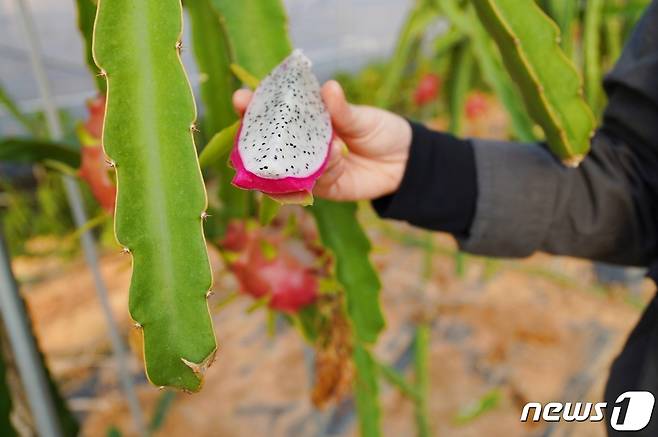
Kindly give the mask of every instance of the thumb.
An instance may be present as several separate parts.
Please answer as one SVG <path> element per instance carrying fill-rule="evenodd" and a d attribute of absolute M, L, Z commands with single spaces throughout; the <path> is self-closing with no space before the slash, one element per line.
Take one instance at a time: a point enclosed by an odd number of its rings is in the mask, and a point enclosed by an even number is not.
<path fill-rule="evenodd" d="M 334 80 L 330 80 L 324 84 L 321 90 L 322 97 L 325 104 L 331 117 L 332 123 L 338 135 L 342 137 L 357 137 L 367 133 L 370 127 L 369 118 L 361 111 L 359 106 L 352 105 L 347 102 L 344 92 L 340 84 Z"/>
<path fill-rule="evenodd" d="M 236 112 L 241 118 L 244 114 L 253 95 L 253 92 L 245 89 L 238 89 L 233 93 L 232 101 L 234 108 Z"/>

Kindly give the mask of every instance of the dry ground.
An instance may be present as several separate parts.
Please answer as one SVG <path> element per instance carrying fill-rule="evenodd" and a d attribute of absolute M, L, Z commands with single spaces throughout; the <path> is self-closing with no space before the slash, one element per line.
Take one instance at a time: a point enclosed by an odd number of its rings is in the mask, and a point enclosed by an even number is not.
<path fill-rule="evenodd" d="M 604 436 L 602 424 L 559 424 L 549 429 L 546 424 L 520 424 L 519 417 L 522 405 L 529 401 L 599 401 L 609 365 L 640 313 L 638 302 L 646 302 L 653 290 L 647 280 L 633 302 L 626 291 L 608 291 L 594 285 L 589 262 L 538 255 L 523 261 L 495 261 L 468 257 L 464 277 L 456 278 L 452 242 L 448 237 L 437 236 L 431 279 L 427 286 L 421 286 L 422 251 L 410 241 L 425 239 L 425 234 L 397 224 L 382 224 L 368 219 L 375 247 L 373 258 L 383 278 L 382 304 L 389 324 L 375 351 L 380 358 L 410 372 L 409 347 L 415 321 L 421 313 L 433 317 L 430 351 L 430 390 L 429 406 L 434 436 L 505 436 L 541 435 Z M 209 371 L 203 390 L 197 395 L 178 394 L 159 434 L 167 437 L 357 435 L 350 402 L 316 412 L 309 403 L 311 351 L 296 332 L 281 321 L 274 337 L 268 336 L 263 312 L 245 313 L 250 299 L 242 297 L 213 312 L 220 349 L 217 362 Z M 127 436 L 134 435 L 126 406 L 117 387 L 105 324 L 87 271 L 82 261 L 34 260 L 16 259 L 15 267 L 30 307 L 39 341 L 71 406 L 83 419 L 83 436 L 102 436 L 113 425 Z M 109 288 L 115 316 L 136 351 L 135 335 L 127 311 L 127 291 L 130 272 L 129 258 L 109 250 L 101 262 Z M 386 436 L 414 436 L 413 405 L 386 383 L 382 383 L 383 429 Z M 496 387 L 501 394 L 498 405 L 464 424 L 456 424 L 455 417 Z M 142 403 L 150 414 L 162 393 L 145 382 L 136 353 L 132 363 Z M 212 256 L 220 291 L 214 298 L 213 307 L 235 287 L 216 256 Z"/>

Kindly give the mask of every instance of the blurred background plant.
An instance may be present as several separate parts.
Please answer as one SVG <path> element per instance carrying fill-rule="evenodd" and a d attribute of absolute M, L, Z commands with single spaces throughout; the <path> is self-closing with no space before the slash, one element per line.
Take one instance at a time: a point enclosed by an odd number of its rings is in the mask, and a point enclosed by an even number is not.
<path fill-rule="evenodd" d="M 354 329 L 374 338 L 379 330 L 341 311 L 349 284 L 335 274 L 330 252 L 341 262 L 340 244 L 331 242 L 329 223 L 316 213 L 317 227 L 294 207 L 268 213 L 262 200 L 228 185 L 230 178 L 216 159 L 205 169 L 210 195 L 211 216 L 205 225 L 209 242 L 218 247 L 213 264 L 219 288 L 213 304 L 213 315 L 233 320 L 235 326 L 254 328 L 242 321 L 244 313 L 262 312 L 266 331 L 290 343 L 284 326 L 295 326 L 309 343 L 303 350 L 311 380 L 312 403 L 319 409 L 307 413 L 314 425 L 295 425 L 318 435 L 347 432 L 355 402 L 363 435 L 379 435 L 381 414 L 397 405 L 377 381 L 384 380 L 412 405 L 406 419 L 418 435 L 435 435 L 438 429 L 456 435 L 487 413 L 526 396 L 502 376 L 488 376 L 457 405 L 437 416 L 434 378 L 443 368 L 429 357 L 444 349 L 430 338 L 437 333 L 438 315 L 460 305 L 460 298 L 445 307 L 446 289 L 478 290 L 500 272 L 514 271 L 534 284 L 537 279 L 564 288 L 580 288 L 599 296 L 610 292 L 592 279 L 583 288 L 578 281 L 583 267 L 544 259 L 534 263 L 511 263 L 467 257 L 456 251 L 449 241 L 426 233 L 377 221 L 365 207 L 359 215 L 375 245 L 375 265 L 380 272 L 385 268 L 380 251 L 400 254 L 410 248 L 418 252 L 421 268 L 408 283 L 415 304 L 397 314 L 390 301 L 383 302 L 390 329 L 397 329 L 400 344 L 374 350 L 349 332 Z M 291 18 L 293 43 L 307 49 L 310 58 L 331 51 L 334 58 L 317 62 L 321 78 L 337 78 L 352 102 L 383 107 L 460 136 L 543 141 L 543 130 L 528 115 L 514 79 L 507 73 L 502 57 L 469 1 L 451 0 L 363 2 L 337 0 L 333 2 L 285 2 Z M 0 70 L 0 105 L 5 110 L 0 123 L 0 210 L 4 234 L 22 285 L 46 286 L 59 276 L 75 280 L 81 267 L 76 265 L 81 232 L 92 229 L 106 254 L 118 251 L 112 231 L 113 183 L 100 149 L 99 115 L 104 107 L 104 84 L 91 57 L 91 34 L 96 5 L 92 0 L 77 0 L 78 25 L 84 46 L 79 55 L 90 66 L 85 88 L 86 110 L 79 95 L 69 107 L 58 109 L 64 132 L 62 140 L 50 141 L 44 114 L 37 106 L 15 100 L 27 87 L 14 71 Z M 230 95 L 246 78 L 229 73 L 232 62 L 260 79 L 291 47 L 277 1 L 248 1 L 244 5 L 222 0 L 186 2 L 186 36 L 183 56 L 199 97 L 200 118 L 196 144 L 203 145 L 236 120 L 230 105 Z M 544 0 L 537 3 L 561 30 L 560 46 L 584 78 L 584 96 L 598 119 L 605 104 L 601 76 L 616 62 L 624 42 L 650 0 Z M 140 433 L 108 387 L 118 385 L 106 372 L 89 370 L 102 361 L 92 356 L 87 364 L 66 364 L 54 373 L 88 435 L 107 431 L 108 435 Z M 392 45 L 368 52 L 365 36 L 343 37 L 343 52 L 328 46 L 313 30 L 313 17 L 330 16 L 338 34 L 357 8 L 385 11 L 387 20 L 373 13 L 373 33 L 384 32 Z M 140 386 L 140 400 L 154 417 L 144 432 L 155 432 L 167 423 L 174 430 L 188 419 L 174 407 L 185 403 L 173 393 L 154 394 L 146 384 L 133 357 L 133 383 Z M 74 225 L 60 174 L 79 176 L 90 220 L 81 228 Z M 284 293 L 249 280 L 256 278 L 266 282 L 283 275 L 297 274 L 313 283 L 307 300 L 295 301 Z M 342 238 L 368 241 L 351 217 L 351 208 L 318 202 L 332 220 L 344 217 Z M 636 310 L 645 299 L 635 273 L 630 287 L 613 295 Z M 55 318 L 54 297 L 40 297 L 35 297 L 36 317 Z M 105 265 L 123 279 L 111 289 L 126 288 L 126 265 L 107 254 Z M 587 360 L 581 369 L 564 375 L 581 377 L 585 396 L 593 382 L 588 379 L 594 364 Z M 439 331 L 449 336 L 466 323 L 453 314 Z M 120 405 L 110 410 L 82 406 L 85 399 L 102 399 Z M 124 331 L 136 358 L 140 356 L 140 339 Z M 229 309 L 242 293 L 256 298 L 235 310 Z M 119 320 L 126 321 L 125 306 L 114 306 Z M 11 1 L 4 0 L 5 20 L 12 16 Z M 101 355 L 108 353 L 102 345 L 104 335 L 94 341 Z M 401 269 L 394 256 L 387 264 L 389 271 Z M 264 7 L 272 16 L 248 9 L 249 5 Z M 379 289 L 376 277 L 360 287 Z M 244 42 L 260 38 L 262 46 L 255 49 Z M 258 414 L 285 415 L 257 406 Z M 354 265 L 367 258 L 367 248 L 354 259 Z M 394 17 L 400 23 L 396 39 L 391 24 Z M 611 339 L 598 349 L 615 351 Z M 207 435 L 234 435 L 228 429 L 219 434 L 206 428 Z M 452 258 L 449 271 L 436 265 Z M 636 317 L 632 311 L 620 326 Z M 66 362 L 53 351 L 53 361 Z M 377 303 L 366 307 L 378 314 Z M 221 401 L 228 412 L 231 399 Z M 361 271 L 372 270 L 366 260 Z"/>

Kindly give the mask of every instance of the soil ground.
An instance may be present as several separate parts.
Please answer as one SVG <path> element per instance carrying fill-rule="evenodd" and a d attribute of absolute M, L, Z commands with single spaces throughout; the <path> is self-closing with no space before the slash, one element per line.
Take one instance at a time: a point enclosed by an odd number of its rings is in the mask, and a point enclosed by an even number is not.
<path fill-rule="evenodd" d="M 423 251 L 419 246 L 429 235 L 399 224 L 378 222 L 367 214 L 366 222 L 375 246 L 372 257 L 383 278 L 381 298 L 388 325 L 375 350 L 380 360 L 392 364 L 411 377 L 411 342 L 415 322 L 420 315 L 431 318 L 429 411 L 433 436 L 604 436 L 604 425 L 591 423 L 521 424 L 519 418 L 522 406 L 528 401 L 600 401 L 609 366 L 641 312 L 641 307 L 654 291 L 647 280 L 632 294 L 628 290 L 603 288 L 595 284 L 590 262 L 538 255 L 523 261 L 466 257 L 464 274 L 460 277 L 455 272 L 455 246 L 449 237 L 435 235 L 431 277 L 426 285 L 421 279 Z M 216 305 L 236 288 L 216 254 L 212 254 L 218 293 L 211 299 L 220 351 L 216 362 L 207 374 L 203 389 L 198 395 L 176 394 L 158 435 L 171 437 L 206 436 L 281 436 L 358 435 L 351 400 L 316 411 L 309 399 L 313 353 L 296 331 L 280 319 L 274 336 L 268 335 L 264 311 L 246 312 L 252 301 L 242 296 L 226 305 Z M 89 274 L 82 261 L 16 259 L 15 268 L 30 308 L 36 332 L 49 364 L 75 412 L 82 420 L 83 436 L 103 436 L 114 426 L 125 436 L 136 435 L 117 383 L 105 324 Z M 164 394 L 147 382 L 142 374 L 137 334 L 127 313 L 127 296 L 130 273 L 130 258 L 109 249 L 102 258 L 102 269 L 109 288 L 114 314 L 131 346 L 133 375 L 148 416 Z M 415 436 L 413 405 L 393 387 L 382 382 L 382 428 L 385 436 Z M 460 421 L 483 397 L 494 393 L 499 401 L 476 417 Z"/>

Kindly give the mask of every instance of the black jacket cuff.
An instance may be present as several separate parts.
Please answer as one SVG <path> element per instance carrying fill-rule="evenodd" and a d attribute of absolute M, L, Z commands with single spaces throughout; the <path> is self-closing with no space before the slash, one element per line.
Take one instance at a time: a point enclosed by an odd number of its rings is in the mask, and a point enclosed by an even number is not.
<path fill-rule="evenodd" d="M 432 230 L 449 232 L 459 236 L 466 236 L 474 218 L 477 195 L 477 179 L 473 146 L 470 141 L 457 138 L 449 134 L 430 130 L 418 123 L 410 122 L 412 130 L 412 141 L 404 175 L 398 190 L 392 194 L 373 200 L 372 205 L 381 218 L 404 220 L 414 225 Z"/>

